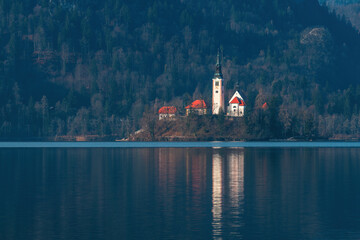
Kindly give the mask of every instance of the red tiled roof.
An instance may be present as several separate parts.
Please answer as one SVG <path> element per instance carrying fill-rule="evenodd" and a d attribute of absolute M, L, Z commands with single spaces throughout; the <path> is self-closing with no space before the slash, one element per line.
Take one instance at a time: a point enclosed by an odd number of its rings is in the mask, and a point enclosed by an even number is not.
<path fill-rule="evenodd" d="M 266 110 L 268 108 L 268 104 L 266 102 L 262 105 L 262 109 Z"/>
<path fill-rule="evenodd" d="M 236 97 L 229 103 L 239 103 L 242 101 L 237 97 Z"/>
<path fill-rule="evenodd" d="M 175 114 L 177 111 L 176 107 L 172 106 L 165 106 L 161 108 L 160 108 L 158 112 L 160 114 Z"/>
<path fill-rule="evenodd" d="M 245 106 L 245 102 L 241 99 L 237 97 L 236 97 L 229 103 L 232 104 L 236 103 L 239 104 L 241 106 Z"/>
<path fill-rule="evenodd" d="M 206 108 L 206 104 L 205 104 L 204 100 L 195 100 L 195 101 L 186 107 L 186 109 L 191 109 L 189 108 L 196 109 L 204 109 Z"/>

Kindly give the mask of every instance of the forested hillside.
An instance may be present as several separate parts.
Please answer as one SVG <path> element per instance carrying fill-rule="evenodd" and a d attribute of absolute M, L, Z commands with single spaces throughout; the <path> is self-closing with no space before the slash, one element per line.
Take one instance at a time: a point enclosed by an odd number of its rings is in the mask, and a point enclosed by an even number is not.
<path fill-rule="evenodd" d="M 246 98 L 247 112 L 242 125 L 249 138 L 282 138 L 296 136 L 319 137 L 330 137 L 340 134 L 359 135 L 360 88 L 358 84 L 360 73 L 360 40 L 358 34 L 349 23 L 338 18 L 315 0 L 206 0 L 191 1 L 155 0 L 0 0 L 0 136 L 4 139 L 17 139 L 31 137 L 41 137 L 95 135 L 121 138 L 140 128 L 147 128 L 156 111 L 165 104 L 176 105 L 180 110 L 196 98 L 203 98 L 210 106 L 211 84 L 218 47 L 223 48 L 223 72 L 228 98 L 238 88 Z M 265 101 L 270 105 L 267 112 L 258 109 Z"/>
<path fill-rule="evenodd" d="M 333 10 L 340 16 L 341 16 L 351 23 L 359 32 L 360 30 L 360 3 L 355 3 L 353 4 L 337 6 L 332 7 Z"/>
<path fill-rule="evenodd" d="M 352 25 L 359 30 L 360 30 L 360 2 L 357 0 L 320 0 L 319 2 L 322 4 L 326 5 L 329 9 L 329 10 L 334 12 L 342 18 L 346 19 L 347 21 L 351 22 Z"/>

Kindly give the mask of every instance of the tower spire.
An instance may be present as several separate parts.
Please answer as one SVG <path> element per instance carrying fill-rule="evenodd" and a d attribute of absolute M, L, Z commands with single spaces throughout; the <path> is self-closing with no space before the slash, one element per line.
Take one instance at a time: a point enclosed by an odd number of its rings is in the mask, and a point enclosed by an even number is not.
<path fill-rule="evenodd" d="M 217 58 L 215 72 L 213 79 L 212 102 L 212 114 L 218 115 L 218 114 L 226 112 L 225 111 L 224 90 L 224 82 L 222 74 L 221 65 L 221 50 L 220 48 L 218 49 Z"/>
<path fill-rule="evenodd" d="M 221 78 L 222 78 L 221 62 L 220 57 L 220 47 L 218 50 L 217 57 L 216 68 L 214 77 Z"/>

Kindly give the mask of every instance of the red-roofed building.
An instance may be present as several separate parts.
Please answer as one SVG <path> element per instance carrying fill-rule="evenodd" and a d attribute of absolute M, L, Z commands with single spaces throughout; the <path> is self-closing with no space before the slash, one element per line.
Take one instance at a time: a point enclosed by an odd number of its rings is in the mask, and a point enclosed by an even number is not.
<path fill-rule="evenodd" d="M 265 102 L 262 106 L 261 108 L 264 110 L 267 110 L 268 108 L 268 104 Z"/>
<path fill-rule="evenodd" d="M 207 108 L 205 103 L 204 100 L 196 100 L 193 102 L 185 108 L 186 110 L 186 114 L 187 116 L 192 113 L 192 114 L 201 115 L 205 115 L 207 112 Z"/>
<path fill-rule="evenodd" d="M 227 116 L 236 117 L 240 117 L 244 116 L 245 108 L 246 105 L 242 97 L 237 90 L 231 99 L 230 98 L 229 105 L 227 111 Z"/>
<path fill-rule="evenodd" d="M 159 114 L 159 120 L 164 120 L 162 119 L 169 120 L 175 120 L 177 110 L 176 107 L 172 106 L 165 106 L 161 108 L 160 108 L 158 112 Z"/>

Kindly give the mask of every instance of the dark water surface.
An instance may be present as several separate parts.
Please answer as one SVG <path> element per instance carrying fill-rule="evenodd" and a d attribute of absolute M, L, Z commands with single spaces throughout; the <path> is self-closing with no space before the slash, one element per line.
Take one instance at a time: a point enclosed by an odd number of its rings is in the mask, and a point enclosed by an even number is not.
<path fill-rule="evenodd" d="M 0 239 L 183 239 L 360 239 L 360 148 L 354 148 L 0 148 Z"/>

